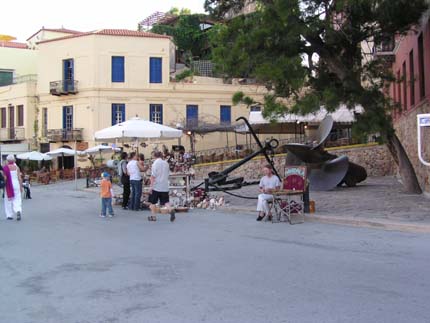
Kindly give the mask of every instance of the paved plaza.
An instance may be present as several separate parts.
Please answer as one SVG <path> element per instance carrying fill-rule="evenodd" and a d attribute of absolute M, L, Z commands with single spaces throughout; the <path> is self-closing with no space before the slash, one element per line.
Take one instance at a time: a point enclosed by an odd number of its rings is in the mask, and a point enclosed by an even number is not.
<path fill-rule="evenodd" d="M 293 226 L 283 223 L 255 222 L 255 212 L 246 211 L 255 201 L 240 200 L 242 210 L 231 200 L 232 208 L 213 211 L 195 209 L 186 214 L 178 214 L 176 222 L 170 223 L 167 216 L 161 216 L 153 223 L 146 221 L 148 212 L 124 211 L 116 206 L 116 217 L 103 219 L 98 217 L 100 209 L 97 192 L 93 189 L 75 191 L 73 182 L 32 187 L 33 200 L 24 200 L 22 222 L 6 221 L 2 210 L 0 224 L 0 274 L 1 284 L 0 323 L 30 323 L 185 322 L 430 322 L 428 303 L 430 256 L 430 234 L 384 230 L 310 222 Z M 427 225 L 429 200 L 423 197 L 404 196 L 399 185 L 388 178 L 368 180 L 368 184 L 349 190 L 313 194 L 319 216 L 370 218 Z M 333 204 L 340 207 L 333 212 Z M 79 181 L 79 189 L 85 182 Z"/>
<path fill-rule="evenodd" d="M 332 191 L 310 192 L 310 199 L 315 201 L 316 209 L 316 214 L 308 214 L 308 220 L 316 219 L 321 222 L 340 223 L 355 225 L 375 226 L 390 229 L 406 231 L 430 232 L 430 198 L 422 195 L 407 194 L 396 178 L 387 176 L 387 177 L 372 177 L 352 188 L 346 187 L 336 188 Z M 231 203 L 231 209 L 250 212 L 255 211 L 256 201 L 229 196 L 227 200 Z M 255 196 L 258 192 L 258 186 L 248 186 L 232 193 L 247 196 Z"/>

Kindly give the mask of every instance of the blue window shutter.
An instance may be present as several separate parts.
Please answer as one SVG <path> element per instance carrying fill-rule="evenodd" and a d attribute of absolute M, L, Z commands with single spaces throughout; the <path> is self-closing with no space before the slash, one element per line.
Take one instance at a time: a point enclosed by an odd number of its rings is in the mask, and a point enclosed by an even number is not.
<path fill-rule="evenodd" d="M 63 60 L 63 80 L 64 82 L 67 78 L 67 60 Z"/>
<path fill-rule="evenodd" d="M 122 56 L 112 56 L 112 82 L 124 82 L 124 57 Z"/>
<path fill-rule="evenodd" d="M 65 106 L 63 106 L 63 129 L 66 129 L 66 125 L 67 111 L 67 107 Z"/>
<path fill-rule="evenodd" d="M 151 57 L 150 60 L 150 83 L 162 83 L 162 58 Z"/>
<path fill-rule="evenodd" d="M 163 107 L 164 106 L 160 105 L 160 124 L 163 124 Z"/>
<path fill-rule="evenodd" d="M 150 104 L 149 119 L 152 122 L 154 122 L 154 118 L 153 118 L 155 107 L 153 104 Z"/>
<path fill-rule="evenodd" d="M 124 122 L 125 120 L 125 104 L 121 104 L 120 108 L 121 112 L 121 122 Z"/>
<path fill-rule="evenodd" d="M 220 106 L 220 120 L 221 124 L 231 124 L 231 106 Z"/>
<path fill-rule="evenodd" d="M 116 104 L 112 104 L 111 111 L 112 120 L 111 121 L 112 125 L 115 125 L 116 123 Z"/>
<path fill-rule="evenodd" d="M 187 105 L 186 113 L 187 125 L 190 126 L 197 126 L 198 124 L 198 106 L 196 105 Z"/>

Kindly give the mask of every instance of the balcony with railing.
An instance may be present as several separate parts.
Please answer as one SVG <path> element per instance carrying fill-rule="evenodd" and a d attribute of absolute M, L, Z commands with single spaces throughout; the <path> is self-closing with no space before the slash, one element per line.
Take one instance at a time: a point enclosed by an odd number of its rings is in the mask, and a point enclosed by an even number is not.
<path fill-rule="evenodd" d="M 78 81 L 72 80 L 61 80 L 59 81 L 54 81 L 50 82 L 50 94 L 53 95 L 57 96 L 73 94 L 77 94 L 78 92 Z"/>
<path fill-rule="evenodd" d="M 81 141 L 82 139 L 82 135 L 83 129 L 81 128 L 75 129 L 77 128 L 73 129 L 47 129 L 46 133 L 46 137 L 49 141 L 50 142 L 57 142 L 76 141 Z"/>
<path fill-rule="evenodd" d="M 380 41 L 375 42 L 375 43 L 372 50 L 374 56 L 377 57 L 382 57 L 390 59 L 390 60 L 394 60 L 395 54 L 395 52 L 397 48 L 398 42 L 397 44 L 394 36 L 390 36 L 380 40 Z"/>
<path fill-rule="evenodd" d="M 21 141 L 25 140 L 25 128 L 13 127 L 15 128 L 0 128 L 0 141 Z"/>

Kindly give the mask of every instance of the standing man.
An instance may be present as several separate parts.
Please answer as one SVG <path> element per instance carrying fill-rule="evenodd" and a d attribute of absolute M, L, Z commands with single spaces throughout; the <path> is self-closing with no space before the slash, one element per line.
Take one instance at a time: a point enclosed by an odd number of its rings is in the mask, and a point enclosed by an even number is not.
<path fill-rule="evenodd" d="M 169 181 L 168 181 L 170 170 L 169 165 L 166 161 L 162 159 L 163 153 L 158 151 L 154 153 L 155 160 L 152 165 L 150 182 L 151 192 L 149 199 L 150 207 L 152 215 L 148 217 L 148 221 L 156 221 L 155 210 L 156 212 L 156 205 L 159 201 L 161 206 L 162 204 L 169 209 L 170 216 L 170 220 L 172 223 L 175 219 L 175 210 L 170 206 L 169 199 Z"/>
<path fill-rule="evenodd" d="M 122 208 L 127 211 L 130 198 L 130 177 L 127 172 L 127 157 L 128 157 L 126 152 L 122 152 L 121 155 L 121 160 L 118 166 L 118 172 L 120 179 L 121 182 L 123 186 L 123 195 Z"/>
<path fill-rule="evenodd" d="M 131 209 L 136 211 L 140 210 L 140 203 L 142 192 L 142 177 L 140 171 L 144 172 L 144 167 L 141 162 L 138 161 L 136 152 L 132 152 L 130 155 L 130 159 L 127 165 L 127 174 L 129 175 L 131 187 Z"/>

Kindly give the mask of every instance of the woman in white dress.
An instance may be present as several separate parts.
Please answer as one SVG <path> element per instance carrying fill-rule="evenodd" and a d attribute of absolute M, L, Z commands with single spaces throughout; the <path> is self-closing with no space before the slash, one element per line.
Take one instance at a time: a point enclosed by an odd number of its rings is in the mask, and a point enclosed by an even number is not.
<path fill-rule="evenodd" d="M 5 179 L 5 192 L 4 201 L 6 217 L 9 220 L 13 220 L 14 214 L 16 215 L 17 222 L 21 220 L 22 206 L 22 201 L 21 196 L 23 189 L 22 180 L 20 171 L 19 167 L 15 163 L 15 157 L 12 155 L 8 155 L 6 159 L 7 159 L 7 164 L 3 167 L 3 171 Z"/>

